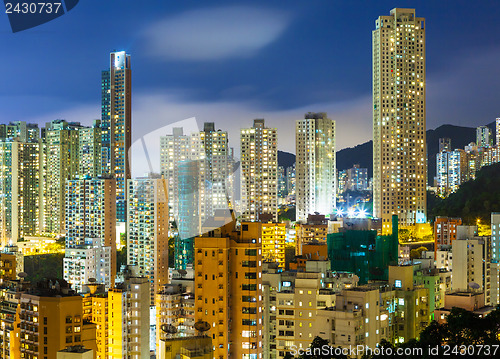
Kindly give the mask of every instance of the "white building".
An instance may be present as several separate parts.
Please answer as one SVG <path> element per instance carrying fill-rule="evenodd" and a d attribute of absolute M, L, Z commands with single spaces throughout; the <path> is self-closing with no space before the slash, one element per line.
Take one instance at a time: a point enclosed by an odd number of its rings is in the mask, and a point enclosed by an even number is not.
<path fill-rule="evenodd" d="M 484 305 L 490 305 L 491 301 L 491 241 L 490 237 L 479 237 L 476 235 L 477 231 L 477 226 L 457 226 L 457 239 L 452 242 L 453 263 L 452 270 L 452 291 L 480 290 L 484 292 L 485 301 Z"/>
<path fill-rule="evenodd" d="M 491 304 L 495 306 L 496 305 L 500 304 L 500 213 L 494 211 L 491 215 L 491 271 Z M 497 124 L 500 123 L 499 119 L 497 119 Z"/>
<path fill-rule="evenodd" d="M 489 128 L 486 126 L 480 126 L 476 128 L 476 143 L 478 147 L 489 147 L 490 145 L 490 136 L 491 132 Z"/>
<path fill-rule="evenodd" d="M 151 285 L 151 305 L 154 305 L 155 295 L 163 285 L 168 284 L 168 207 L 166 191 L 166 181 L 158 175 L 150 174 L 149 177 L 129 179 L 127 187 L 127 264 L 131 266 L 137 266 L 138 275 L 149 278 Z"/>
<path fill-rule="evenodd" d="M 297 221 L 306 222 L 309 214 L 313 214 L 317 212 L 324 215 L 332 214 L 336 204 L 336 163 L 335 140 L 335 122 L 327 117 L 326 113 L 306 113 L 304 120 L 296 120 L 296 195 Z"/>
<path fill-rule="evenodd" d="M 271 215 L 274 221 L 278 222 L 278 176 L 277 169 L 278 165 L 277 152 L 277 132 L 276 128 L 269 128 L 265 127 L 264 119 L 255 119 L 252 128 L 245 129 L 241 129 L 240 135 L 241 145 L 241 193 L 242 219 L 245 221 L 258 221 L 260 215 L 265 214 Z"/>
<path fill-rule="evenodd" d="M 63 260 L 63 277 L 71 286 L 76 292 L 81 293 L 84 285 L 88 283 L 90 278 L 95 278 L 97 283 L 105 284 L 106 290 L 112 287 L 111 278 L 111 247 L 107 246 L 102 246 L 102 241 L 98 238 L 86 239 L 85 244 L 79 246 L 75 248 L 66 248 L 65 253 L 65 257 Z"/>

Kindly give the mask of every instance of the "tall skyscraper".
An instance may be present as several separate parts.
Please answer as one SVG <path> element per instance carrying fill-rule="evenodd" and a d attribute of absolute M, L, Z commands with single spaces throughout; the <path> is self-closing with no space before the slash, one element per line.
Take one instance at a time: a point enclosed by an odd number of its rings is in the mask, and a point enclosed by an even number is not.
<path fill-rule="evenodd" d="M 232 178 L 232 152 L 228 144 L 228 136 L 227 131 L 216 130 L 214 122 L 206 122 L 203 129 L 200 133 L 201 142 L 205 152 L 206 164 L 206 174 L 208 186 L 207 193 L 207 211 L 211 217 L 216 210 L 228 210 L 228 202 L 232 201 L 233 197 Z"/>
<path fill-rule="evenodd" d="M 43 193 L 43 232 L 58 234 L 64 233 L 65 227 L 65 181 L 73 179 L 78 175 L 79 165 L 79 153 L 78 148 L 79 144 L 78 129 L 81 127 L 79 123 L 69 123 L 63 120 L 58 120 L 48 123 L 42 130 L 42 137 L 43 155 L 42 159 Z"/>
<path fill-rule="evenodd" d="M 500 118 L 496 118 L 496 145 L 499 146 L 500 146 Z"/>
<path fill-rule="evenodd" d="M 127 247 L 127 265 L 138 267 L 138 275 L 149 277 L 151 290 L 151 305 L 154 305 L 154 297 L 161 287 L 168 283 L 168 206 L 166 188 L 166 181 L 158 175 L 152 174 L 147 177 L 128 180 L 127 196 L 128 200 Z"/>
<path fill-rule="evenodd" d="M 278 189 L 277 132 L 276 128 L 269 128 L 265 127 L 264 119 L 255 119 L 252 128 L 246 129 L 242 129 L 240 133 L 241 153 L 241 190 L 242 218 L 246 221 L 258 221 L 261 214 L 271 214 L 274 221 L 278 221 L 277 207 L 278 205 Z"/>
<path fill-rule="evenodd" d="M 1 247 L 10 243 L 14 244 L 19 239 L 27 235 L 35 235 L 39 230 L 40 202 L 40 148 L 39 135 L 27 136 L 9 130 L 6 137 L 0 136 L 0 237 Z M 26 128 L 26 123 L 21 123 L 24 128 Z"/>
<path fill-rule="evenodd" d="M 102 173 L 101 157 L 102 149 L 101 145 L 102 137 L 102 130 L 100 126 L 101 121 L 96 119 L 91 127 L 83 127 L 79 129 L 79 175 L 82 176 L 99 177 Z"/>
<path fill-rule="evenodd" d="M 212 336 L 214 349 L 212 356 L 216 358 L 262 358 L 262 308 L 263 304 L 262 297 L 262 227 L 260 223 L 242 222 L 240 231 L 235 228 L 236 221 L 221 220 L 219 224 L 214 221 L 211 229 L 201 237 L 195 238 L 195 252 L 196 268 L 194 292 L 195 296 L 195 321 L 207 321 L 211 327 L 208 335 Z"/>
<path fill-rule="evenodd" d="M 127 180 L 131 178 L 129 151 L 131 144 L 131 64 L 130 55 L 123 51 L 119 51 L 110 53 L 110 66 L 109 70 L 102 71 L 102 84 L 101 88 L 102 94 L 101 108 L 102 124 L 102 173 L 114 175 L 116 179 L 117 189 L 116 193 L 117 197 L 117 220 L 120 222 L 126 222 L 126 186 Z"/>
<path fill-rule="evenodd" d="M 66 233 L 65 242 L 67 258 L 77 258 L 79 263 L 88 262 L 87 268 L 93 259 L 86 255 L 94 249 L 96 253 L 103 253 L 102 261 L 108 262 L 95 278 L 100 282 L 106 285 L 107 290 L 113 286 L 116 273 L 116 180 L 109 178 L 83 178 L 85 179 L 70 180 L 66 181 L 66 192 L 65 219 Z M 70 267 L 68 263 L 68 273 L 65 273 L 65 279 L 72 284 L 73 288 L 78 290 L 87 283 L 86 278 L 81 278 L 77 289 L 75 279 L 68 276 Z M 100 266 L 100 263 L 94 262 L 94 266 Z M 70 263 L 77 263 L 72 259 Z M 97 272 L 95 267 L 92 271 Z M 94 243 L 97 239 L 98 243 Z"/>
<path fill-rule="evenodd" d="M 296 180 L 297 182 L 296 191 L 297 221 L 303 222 L 307 220 L 307 216 L 316 212 L 327 215 L 332 214 L 336 204 L 336 163 L 335 140 L 335 121 L 328 118 L 326 113 L 307 113 L 303 120 L 296 120 Z"/>
<path fill-rule="evenodd" d="M 449 138 L 439 138 L 439 152 L 446 151 L 450 151 L 452 150 L 451 145 L 451 139 Z"/>
<path fill-rule="evenodd" d="M 494 306 L 500 304 L 500 212 L 492 212 L 491 215 L 491 281 L 491 301 Z"/>
<path fill-rule="evenodd" d="M 390 11 L 390 16 L 380 16 L 376 21 L 376 28 L 373 32 L 373 176 L 374 217 L 382 218 L 383 233 L 391 232 L 391 215 L 398 215 L 400 225 L 410 225 L 426 222 L 426 185 L 427 179 L 426 156 L 425 75 L 425 18 L 415 17 L 415 10 L 396 8 Z"/>
<path fill-rule="evenodd" d="M 40 132 L 38 124 L 28 123 L 21 121 L 15 121 L 8 124 L 0 124 L 0 139 L 4 139 L 2 140 L 17 138 L 21 142 L 38 142 L 40 136 Z"/>
<path fill-rule="evenodd" d="M 160 138 L 160 164 L 161 172 L 168 184 L 168 191 L 169 205 L 171 209 L 171 222 L 175 219 L 179 235 L 175 243 L 176 258 L 175 267 L 179 269 L 185 269 L 187 263 L 192 263 L 193 257 L 193 241 L 195 236 L 200 234 L 202 223 L 214 215 L 216 210 L 228 210 L 233 196 L 233 163 L 232 152 L 228 145 L 227 131 L 215 130 L 215 123 L 205 123 L 202 131 L 185 134 L 183 128 L 174 128 L 172 133 Z"/>
<path fill-rule="evenodd" d="M 174 218 L 178 213 L 177 207 L 178 205 L 177 196 L 179 184 L 177 175 L 179 164 L 186 161 L 195 161 L 199 159 L 197 157 L 201 151 L 188 134 L 184 134 L 182 126 L 177 128 L 173 128 L 172 134 L 160 137 L 160 165 L 161 173 L 167 182 L 168 198 L 169 206 L 171 210 L 171 216 L 170 220 L 174 222 Z M 193 150 L 195 153 L 196 158 L 193 158 Z"/>
<path fill-rule="evenodd" d="M 490 145 L 490 129 L 486 126 L 480 126 L 476 128 L 476 143 L 478 147 L 489 147 Z"/>

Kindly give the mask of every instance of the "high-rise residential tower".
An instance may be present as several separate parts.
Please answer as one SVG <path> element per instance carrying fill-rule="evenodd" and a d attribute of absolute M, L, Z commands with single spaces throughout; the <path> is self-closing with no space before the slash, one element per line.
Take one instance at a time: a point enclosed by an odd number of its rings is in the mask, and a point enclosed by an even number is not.
<path fill-rule="evenodd" d="M 173 128 L 173 133 L 160 137 L 160 162 L 161 172 L 168 184 L 168 197 L 171 210 L 171 221 L 176 220 L 179 235 L 176 241 L 175 267 L 179 269 L 185 269 L 187 263 L 192 263 L 194 237 L 200 234 L 202 224 L 218 210 L 228 210 L 233 196 L 233 160 L 232 151 L 228 145 L 228 136 L 226 131 L 216 130 L 213 122 L 204 124 L 203 130 L 185 134 L 183 128 Z"/>
<path fill-rule="evenodd" d="M 307 113 L 303 120 L 296 120 L 296 195 L 297 221 L 307 222 L 307 216 L 316 212 L 326 215 L 332 214 L 336 204 L 336 163 L 335 140 L 335 122 L 327 117 L 326 113 Z"/>
<path fill-rule="evenodd" d="M 278 204 L 278 173 L 277 169 L 278 165 L 277 154 L 277 132 L 276 128 L 269 128 L 265 127 L 264 119 L 255 119 L 252 128 L 242 129 L 240 134 L 241 146 L 241 188 L 242 218 L 246 221 L 258 221 L 261 214 L 271 214 L 275 222 L 278 220 L 277 208 Z"/>
<path fill-rule="evenodd" d="M 392 9 L 389 16 L 380 16 L 376 21 L 376 27 L 373 33 L 373 194 L 374 198 L 373 215 L 382 219 L 382 230 L 386 233 L 391 231 L 391 218 L 393 214 L 398 215 L 400 225 L 410 225 L 426 222 L 426 182 L 427 177 L 426 158 L 425 73 L 425 18 L 415 17 L 415 9 Z"/>
<path fill-rule="evenodd" d="M 43 232 L 58 234 L 64 233 L 65 227 L 65 184 L 66 180 L 74 179 L 78 176 L 79 164 L 79 135 L 80 123 L 69 123 L 63 120 L 58 120 L 50 122 L 41 130 L 43 151 L 42 153 L 43 201 L 41 205 L 43 213 Z"/>
<path fill-rule="evenodd" d="M 127 194 L 128 201 L 127 205 L 128 209 L 127 236 L 127 264 L 131 266 L 137 266 L 139 275 L 148 277 L 150 281 L 151 293 L 151 305 L 154 305 L 154 298 L 159 289 L 168 282 L 168 207 L 166 187 L 166 181 L 157 174 L 150 174 L 149 177 L 130 179 L 128 183 Z"/>
<path fill-rule="evenodd" d="M 489 147 L 490 145 L 490 137 L 491 133 L 490 129 L 486 126 L 480 126 L 476 128 L 476 143 L 478 147 Z"/>
<path fill-rule="evenodd" d="M 210 184 L 207 190 L 207 211 L 211 217 L 216 210 L 224 210 L 228 209 L 228 202 L 232 201 L 232 154 L 228 144 L 228 136 L 227 131 L 216 130 L 214 122 L 206 122 L 203 129 L 200 133 L 200 139 L 205 151 L 206 165 L 206 175 L 207 179 Z"/>
<path fill-rule="evenodd" d="M 40 131 L 37 125 L 20 121 L 0 126 L 0 191 L 2 195 L 0 199 L 0 245 L 14 244 L 19 239 L 27 235 L 34 235 L 39 232 L 40 202 Z"/>
<path fill-rule="evenodd" d="M 77 275 L 70 277 L 70 271 L 72 263 L 89 263 L 84 267 L 89 267 L 91 262 L 95 267 L 90 270 L 100 273 L 94 277 L 108 289 L 113 286 L 116 273 L 116 180 L 111 178 L 84 178 L 66 181 L 66 190 L 65 221 L 66 233 L 65 242 L 66 252 L 65 265 L 68 261 L 64 274 L 64 279 L 71 283 L 74 289 L 80 290 L 85 282 L 83 278 L 76 284 Z M 94 252 L 103 254 L 103 258 L 98 261 L 107 263 L 102 266 L 102 271 L 96 268 L 103 263 L 98 263 L 87 254 Z"/>
<path fill-rule="evenodd" d="M 496 118 L 496 145 L 499 146 L 500 146 L 500 118 Z"/>
<path fill-rule="evenodd" d="M 230 358 L 262 358 L 262 309 L 263 305 L 262 296 L 262 225 L 258 223 L 241 222 L 241 230 L 236 230 L 236 221 L 221 217 L 210 223 L 210 230 L 202 236 L 195 238 L 195 276 L 194 283 L 195 305 L 195 321 L 203 321 L 208 322 L 210 330 L 207 334 L 211 337 L 214 348 L 213 358 L 225 359 Z"/>
<path fill-rule="evenodd" d="M 79 129 L 79 176 L 85 176 L 96 177 L 100 176 L 102 172 L 101 159 L 101 154 L 102 150 L 101 146 L 102 136 L 102 130 L 100 126 L 101 121 L 96 119 L 91 127 L 83 127 Z"/>
<path fill-rule="evenodd" d="M 126 186 L 127 180 L 131 178 L 129 151 L 131 144 L 131 64 L 130 55 L 123 51 L 119 51 L 110 53 L 110 66 L 109 70 L 102 71 L 102 84 L 101 88 L 102 94 L 101 110 L 102 114 L 102 173 L 114 175 L 116 179 L 117 189 L 116 193 L 117 197 L 117 220 L 120 222 L 125 222 L 126 216 Z"/>

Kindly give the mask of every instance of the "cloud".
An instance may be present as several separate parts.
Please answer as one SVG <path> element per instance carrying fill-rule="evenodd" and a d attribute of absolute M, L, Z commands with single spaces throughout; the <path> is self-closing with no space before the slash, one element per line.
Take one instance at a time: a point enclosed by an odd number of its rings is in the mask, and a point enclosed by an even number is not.
<path fill-rule="evenodd" d="M 500 76 L 500 69 L 497 64 L 500 56 L 500 48 L 479 48 L 471 52 L 463 51 L 454 55 L 450 66 L 443 72 L 428 74 L 427 81 L 427 128 L 434 128 L 444 124 L 452 124 L 472 127 L 486 124 L 495 120 L 500 114 L 500 109 L 498 105 L 498 99 L 500 95 L 500 84 L 497 80 Z"/>
<path fill-rule="evenodd" d="M 168 60 L 187 60 L 196 61 L 251 57 L 261 49 L 275 41 L 284 31 L 290 22 L 291 18 L 286 12 L 276 10 L 241 6 L 234 6 L 190 11 L 162 20 L 151 25 L 143 31 L 142 35 L 146 43 L 146 48 L 150 56 Z"/>
<path fill-rule="evenodd" d="M 150 170 L 150 163 L 154 171 L 159 167 L 159 137 L 171 132 L 172 126 L 178 126 L 180 122 L 189 124 L 184 131 L 189 132 L 189 128 L 203 128 L 203 122 L 215 122 L 216 128 L 228 131 L 230 146 L 234 148 L 237 158 L 239 155 L 240 129 L 252 127 L 254 118 L 264 118 L 268 127 L 278 128 L 278 149 L 295 153 L 295 121 L 302 118 L 306 112 L 327 112 L 329 117 L 336 121 L 336 150 L 362 143 L 372 138 L 371 111 L 371 95 L 344 102 L 317 103 L 286 110 L 267 110 L 260 103 L 249 101 L 226 101 L 206 102 L 190 100 L 188 94 L 178 95 L 182 92 L 172 89 L 168 91 L 146 92 L 134 92 L 132 108 L 133 114 L 132 142 L 145 140 L 149 149 L 147 161 L 141 157 L 134 161 L 132 171 L 134 176 L 141 176 Z M 90 125 L 93 119 L 100 117 L 98 104 L 81 104 L 58 111 L 48 111 L 41 115 L 27 116 L 22 119 L 44 126 L 46 122 L 61 118 L 69 121 L 80 122 L 85 125 Z M 193 124 L 192 117 L 196 119 L 196 124 Z"/>

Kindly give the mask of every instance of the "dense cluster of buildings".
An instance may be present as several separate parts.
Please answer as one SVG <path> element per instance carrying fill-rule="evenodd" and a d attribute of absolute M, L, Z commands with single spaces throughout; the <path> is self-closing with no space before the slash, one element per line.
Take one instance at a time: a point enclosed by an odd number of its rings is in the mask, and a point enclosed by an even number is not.
<path fill-rule="evenodd" d="M 326 113 L 308 113 L 296 123 L 296 163 L 286 168 L 278 166 L 278 130 L 267 126 L 264 119 L 254 119 L 252 127 L 240 129 L 240 163 L 229 145 L 228 132 L 206 122 L 202 129 L 188 133 L 181 126 L 160 137 L 160 172 L 132 178 L 130 158 L 131 138 L 131 58 L 124 52 L 111 52 L 109 69 L 102 72 L 102 117 L 89 126 L 57 119 L 39 130 L 37 125 L 20 122 L 0 125 L 0 224 L 1 233 L 0 274 L 0 358 L 48 359 L 53 358 L 157 358 L 280 359 L 299 348 L 307 348 L 318 335 L 334 346 L 347 348 L 364 345 L 374 348 L 383 338 L 398 345 L 416 337 L 433 320 L 445 321 L 448 311 L 456 305 L 485 315 L 500 301 L 499 267 L 500 249 L 500 214 L 492 213 L 492 236 L 478 236 L 476 226 L 464 226 L 459 218 L 437 218 L 434 225 L 434 242 L 417 256 L 408 257 L 409 246 L 399 244 L 398 229 L 426 225 L 425 21 L 411 9 L 392 9 L 390 15 L 377 18 L 373 35 L 373 122 L 374 128 L 373 181 L 369 181 L 367 169 L 357 166 L 337 174 L 335 144 L 336 126 Z M 22 270 L 22 254 L 36 249 L 26 243 L 45 243 L 47 236 L 64 239 L 63 279 L 51 278 L 31 284 Z M 373 219 L 340 214 L 337 208 L 338 193 L 373 191 Z M 449 142 L 444 140 L 438 158 L 438 185 L 443 195 L 452 191 L 450 165 L 457 162 Z M 466 156 L 467 166 L 482 166 L 485 158 L 497 158 L 487 130 L 479 128 L 473 160 Z M 295 205 L 297 222 L 279 221 L 279 205 Z M 118 267 L 117 252 L 126 238 L 126 263 Z"/>
<path fill-rule="evenodd" d="M 500 118 L 496 118 L 496 142 L 494 143 L 491 131 L 487 126 L 481 126 L 476 128 L 476 142 L 471 142 L 463 149 L 452 149 L 451 139 L 442 137 L 439 141 L 439 152 L 436 157 L 436 175 L 435 184 L 437 188 L 437 194 L 442 197 L 446 197 L 450 194 L 456 192 L 464 182 L 475 179 L 477 173 L 482 167 L 491 165 L 500 162 Z"/>

